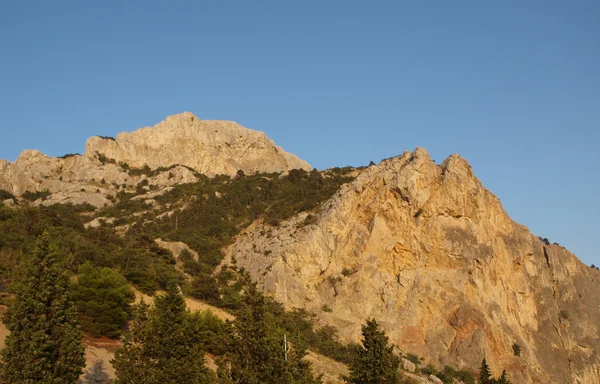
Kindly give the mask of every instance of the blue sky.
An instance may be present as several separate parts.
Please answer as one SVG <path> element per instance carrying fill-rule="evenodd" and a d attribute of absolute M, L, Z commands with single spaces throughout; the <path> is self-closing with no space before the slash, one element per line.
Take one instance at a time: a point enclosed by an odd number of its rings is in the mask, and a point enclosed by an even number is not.
<path fill-rule="evenodd" d="M 513 219 L 528 226 L 533 232 L 568 247 L 586 263 L 600 265 L 597 241 L 600 227 L 600 152 L 600 2 L 596 1 L 313 1 L 16 1 L 0 0 L 0 157 L 13 161 L 23 149 L 36 149 L 53 156 L 84 151 L 85 140 L 91 135 L 110 135 L 157 123 L 169 115 L 189 110 L 202 119 L 227 119 L 267 133 L 276 143 L 321 169 L 334 166 L 363 165 L 422 146 L 439 162 L 454 152 L 466 157 L 485 186 L 498 196 Z"/>

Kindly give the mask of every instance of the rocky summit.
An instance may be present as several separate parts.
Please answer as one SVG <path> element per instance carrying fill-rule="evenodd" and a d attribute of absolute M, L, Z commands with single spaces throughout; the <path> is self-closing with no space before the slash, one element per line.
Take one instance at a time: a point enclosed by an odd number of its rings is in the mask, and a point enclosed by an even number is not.
<path fill-rule="evenodd" d="M 78 204 L 88 203 L 98 207 L 111 204 L 111 197 L 120 190 L 137 186 L 143 179 L 148 179 L 147 187 L 153 186 L 160 190 L 174 185 L 195 181 L 194 172 L 212 176 L 217 174 L 234 175 L 240 170 L 246 173 L 265 172 L 281 172 L 297 169 L 312 170 L 311 165 L 277 146 L 263 133 L 243 127 L 233 122 L 225 121 L 200 120 L 191 113 L 185 112 L 168 118 L 153 127 L 142 128 L 130 133 L 122 132 L 115 138 L 96 136 L 88 138 L 84 155 L 69 154 L 59 158 L 49 157 L 36 150 L 24 150 L 14 163 L 0 159 L 0 188 L 18 196 L 26 193 L 47 192 L 39 204 L 70 203 Z M 147 173 L 131 172 L 131 168 L 147 169 Z"/>
<path fill-rule="evenodd" d="M 478 367 L 484 355 L 495 373 L 507 369 L 513 383 L 600 383 L 600 272 L 586 266 L 567 250 L 531 234 L 527 228 L 511 220 L 496 197 L 484 188 L 465 159 L 455 154 L 437 166 L 425 150 L 420 148 L 369 167 L 352 182 L 343 186 L 329 202 L 307 222 L 305 213 L 275 227 L 255 222 L 228 250 L 229 260 L 247 269 L 266 291 L 288 307 L 304 308 L 316 314 L 322 324 L 334 325 L 345 340 L 359 342 L 361 326 L 367 318 L 378 318 L 391 339 L 402 351 L 415 353 L 440 364 L 470 369 Z"/>
<path fill-rule="evenodd" d="M 482 186 L 466 160 L 454 154 L 438 165 L 420 148 L 366 167 L 345 170 L 350 177 L 341 180 L 340 169 L 310 172 L 311 165 L 276 146 L 264 133 L 247 129 L 233 122 L 200 120 L 189 112 L 169 117 L 155 126 L 119 134 L 116 138 L 92 137 L 87 141 L 85 154 L 53 158 L 33 150 L 24 151 L 15 162 L 0 161 L 0 189 L 16 196 L 1 203 L 14 209 L 30 204 L 87 203 L 97 208 L 87 216 L 87 227 L 107 226 L 116 230 L 123 237 L 131 227 L 174 254 L 188 254 L 187 265 L 211 254 L 214 264 L 248 271 L 260 288 L 288 308 L 306 309 L 321 326 L 334 326 L 344 342 L 359 342 L 364 321 L 375 317 L 395 345 L 406 355 L 414 354 L 439 367 L 449 366 L 476 373 L 484 357 L 496 377 L 505 369 L 514 383 L 600 383 L 600 271 L 586 266 L 562 246 L 531 234 L 527 228 L 511 220 L 496 197 Z M 303 178 L 319 185 L 335 179 L 339 181 L 328 195 L 317 195 L 306 201 L 283 199 L 294 194 L 293 184 Z M 224 232 L 217 225 L 212 232 L 201 232 L 204 218 L 196 210 L 210 206 L 204 213 L 225 212 L 208 225 L 221 221 L 229 223 Z M 215 175 L 237 175 L 240 170 L 249 177 L 206 179 Z M 415 364 L 405 359 L 402 364 L 409 373 L 415 370 Z M 137 212 L 136 200 L 147 202 Z M 213 253 L 203 243 L 217 244 Z M 286 216 L 272 214 L 286 209 Z M 224 188 L 239 182 L 239 188 Z M 186 233 L 176 232 L 184 225 Z M 301 189 L 299 196 L 310 195 Z"/>

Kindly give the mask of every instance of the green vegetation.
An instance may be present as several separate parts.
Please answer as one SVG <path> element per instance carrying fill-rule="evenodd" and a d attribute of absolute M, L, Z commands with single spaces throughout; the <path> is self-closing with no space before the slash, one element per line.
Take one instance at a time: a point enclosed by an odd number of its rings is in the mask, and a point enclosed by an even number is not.
<path fill-rule="evenodd" d="M 519 344 L 515 343 L 512 346 L 514 356 L 520 356 L 521 352 L 521 346 Z"/>
<path fill-rule="evenodd" d="M 56 157 L 60 159 L 65 159 L 71 157 L 77 156 L 81 156 L 81 154 L 79 153 L 68 153 L 62 156 Z"/>
<path fill-rule="evenodd" d="M 417 365 L 421 364 L 422 360 L 416 355 L 412 353 L 408 353 L 403 357 Z"/>
<path fill-rule="evenodd" d="M 303 310 L 286 311 L 280 304 L 260 293 L 243 268 L 234 265 L 216 270 L 222 259 L 221 249 L 255 219 L 274 227 L 300 212 L 307 212 L 305 219 L 297 224 L 297 230 L 316 221 L 325 202 L 345 183 L 351 180 L 351 167 L 333 169 L 325 172 L 294 170 L 287 175 L 265 174 L 208 177 L 196 174 L 199 182 L 181 185 L 154 199 L 158 204 L 154 207 L 132 197 L 146 192 L 150 184 L 145 179 L 134 189 L 125 185 L 114 198 L 117 204 L 98 210 L 89 205 L 54 205 L 46 207 L 23 206 L 16 209 L 0 206 L 0 290 L 2 302 L 17 308 L 11 293 L 20 291 L 15 283 L 29 275 L 22 266 L 35 259 L 35 239 L 45 231 L 48 241 L 56 243 L 62 256 L 72 261 L 64 270 L 79 273 L 70 288 L 83 329 L 91 335 L 118 338 L 124 328 L 128 330 L 114 361 L 120 383 L 206 382 L 233 383 L 317 383 L 308 365 L 302 359 L 308 346 L 313 351 L 351 366 L 351 382 L 411 382 L 395 373 L 399 362 L 387 338 L 372 319 L 363 328 L 363 346 L 340 343 L 335 327 L 316 327 L 312 315 Z M 229 311 L 237 318 L 233 323 L 225 323 L 209 312 L 191 313 L 186 310 L 182 292 Z M 476 382 L 470 373 L 445 367 L 441 372 L 429 363 L 425 369 L 448 383 L 455 378 L 469 384 Z M 183 241 L 199 254 L 198 259 L 186 250 L 180 254 L 178 264 L 170 252 L 157 246 L 154 239 L 159 238 L 169 241 Z M 156 298 L 154 308 L 144 305 L 130 307 L 133 297 L 128 282 L 144 293 L 154 294 L 157 289 L 166 289 L 167 293 Z M 150 177 L 170 169 L 132 168 L 124 164 L 118 164 L 130 174 Z M 215 356 L 219 366 L 217 378 L 206 370 L 203 358 L 204 352 Z M 85 378 L 88 382 L 106 382 L 100 364 L 87 371 Z M 95 218 L 114 218 L 114 224 L 103 223 L 99 228 L 85 228 L 84 224 Z M 351 276 L 357 270 L 345 267 L 336 279 Z M 283 346 L 284 334 L 289 342 L 286 361 Z M 423 360 L 408 353 L 407 358 L 419 365 Z M 27 197 L 32 200 L 48 197 L 39 192 Z M 97 158 L 106 163 L 118 163 L 99 154 Z M 332 309 L 325 304 L 321 309 L 328 312 Z M 271 235 L 267 226 L 265 236 Z M 270 250 L 256 250 L 268 254 Z"/>
<path fill-rule="evenodd" d="M 104 267 L 118 269 L 122 275 L 144 293 L 153 294 L 158 287 L 164 289 L 169 281 L 180 282 L 184 280 L 183 274 L 175 268 L 175 260 L 171 253 L 157 246 L 153 239 L 136 233 L 128 233 L 120 237 L 113 228 L 105 227 L 84 229 L 83 224 L 91 219 L 87 216 L 94 207 L 87 205 L 78 206 L 57 204 L 47 207 L 27 207 L 17 210 L 0 206 L 0 286 L 8 287 L 10 282 L 17 277 L 18 267 L 32 252 L 36 237 L 46 230 L 62 251 L 73 256 L 73 272 L 80 265 L 88 261 L 96 267 Z"/>
<path fill-rule="evenodd" d="M 433 373 L 440 379 L 441 379 L 444 384 L 452 384 L 456 382 L 455 379 L 459 380 L 465 384 L 475 384 L 476 382 L 474 376 L 469 372 L 465 370 L 456 370 L 449 366 L 444 366 L 444 369 L 440 371 Z"/>
<path fill-rule="evenodd" d="M 480 378 L 479 383 L 482 384 L 511 384 L 511 383 L 505 370 L 503 370 L 501 376 L 497 379 L 494 378 L 491 373 L 488 365 L 484 357 L 480 370 Z"/>
<path fill-rule="evenodd" d="M 285 332 L 277 326 L 277 322 L 268 309 L 268 302 L 254 285 L 250 285 L 248 291 L 245 295 L 242 309 L 238 312 L 235 320 L 228 330 L 228 351 L 225 360 L 229 368 L 229 375 L 223 373 L 227 370 L 221 368 L 221 380 L 232 383 L 269 384 L 289 383 L 298 384 L 312 384 L 320 383 L 321 379 L 315 379 L 309 364 L 301 359 L 306 353 L 304 345 L 300 340 L 296 339 L 285 350 L 284 338 Z"/>
<path fill-rule="evenodd" d="M 479 383 L 482 384 L 493 384 L 493 380 L 489 367 L 485 358 L 482 360 L 482 364 L 480 370 L 480 378 Z"/>
<path fill-rule="evenodd" d="M 107 163 L 112 164 L 116 164 L 116 160 L 112 159 L 107 157 L 103 154 L 96 152 L 96 156 L 100 162 L 104 165 Z"/>
<path fill-rule="evenodd" d="M 6 200 L 9 199 L 14 199 L 15 197 L 14 195 L 7 191 L 0 189 L 0 201 Z"/>
<path fill-rule="evenodd" d="M 178 287 L 173 284 L 169 284 L 166 294 L 156 297 L 152 309 L 142 303 L 136 310 L 136 318 L 131 327 L 131 332 L 127 333 L 122 346 L 115 353 L 115 357 L 112 363 L 117 373 L 117 383 L 122 384 L 194 383 L 201 384 L 213 382 L 212 373 L 206 368 L 202 346 L 203 335 L 195 323 L 195 317 L 187 310 L 183 296 Z"/>
<path fill-rule="evenodd" d="M 78 326 L 76 310 L 68 295 L 69 279 L 65 267 L 65 261 L 48 234 L 44 233 L 37 242 L 33 256 L 26 267 L 25 273 L 16 288 L 16 300 L 7 310 L 3 321 L 10 333 L 7 337 L 1 353 L 3 363 L 0 367 L 0 376 L 3 382 L 12 384 L 41 383 L 70 384 L 76 382 L 81 374 L 85 363 L 83 347 L 81 343 L 82 335 Z"/>
<path fill-rule="evenodd" d="M 255 220 L 262 218 L 267 224 L 276 225 L 298 213 L 315 209 L 332 196 L 342 184 L 353 179 L 346 174 L 352 169 L 336 169 L 322 173 L 316 170 L 309 172 L 302 170 L 291 170 L 288 175 L 272 174 L 262 174 L 233 178 L 221 175 L 211 178 L 197 174 L 200 180 L 195 183 L 179 185 L 166 194 L 154 198 L 162 208 L 157 210 L 147 205 L 141 200 L 133 200 L 131 198 L 144 191 L 133 193 L 122 191 L 117 195 L 117 203 L 98 212 L 96 217 L 116 217 L 118 225 L 131 224 L 126 237 L 161 238 L 168 241 L 183 241 L 201 256 L 198 261 L 189 260 L 185 262 L 186 272 L 193 276 L 200 276 L 193 290 L 197 298 L 214 300 L 207 297 L 212 272 L 222 259 L 221 248 L 226 245 L 245 227 Z M 129 172 L 155 172 L 144 168 L 140 170 L 129 169 Z"/>
<path fill-rule="evenodd" d="M 20 196 L 23 198 L 30 201 L 35 201 L 39 199 L 45 200 L 51 193 L 47 190 L 42 190 L 44 191 L 40 191 L 34 192 L 26 191 Z"/>
<path fill-rule="evenodd" d="M 87 262 L 79 267 L 77 280 L 71 285 L 71 294 L 79 313 L 80 322 L 83 330 L 96 337 L 103 336 L 118 338 L 130 315 L 130 306 L 133 302 L 135 297 L 125 278 L 116 271 L 109 268 L 94 268 L 91 263 Z"/>
<path fill-rule="evenodd" d="M 329 312 L 329 313 L 333 311 L 327 304 L 324 304 L 321 308 L 322 311 L 325 312 Z"/>
<path fill-rule="evenodd" d="M 350 366 L 350 377 L 346 380 L 352 384 L 394 384 L 399 383 L 400 378 L 398 373 L 400 362 L 400 358 L 393 352 L 394 346 L 389 344 L 389 340 L 384 331 L 380 330 L 377 322 L 371 318 L 362 328 L 362 347 L 358 351 Z"/>

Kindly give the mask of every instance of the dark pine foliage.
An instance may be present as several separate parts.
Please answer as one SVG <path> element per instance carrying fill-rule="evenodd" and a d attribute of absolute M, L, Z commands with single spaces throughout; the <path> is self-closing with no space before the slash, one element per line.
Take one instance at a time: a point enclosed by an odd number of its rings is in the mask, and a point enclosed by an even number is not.
<path fill-rule="evenodd" d="M 154 307 L 150 309 L 144 303 L 136 309 L 136 318 L 131 327 L 131 332 L 127 333 L 122 346 L 116 352 L 112 363 L 117 373 L 117 383 L 126 384 L 149 384 L 180 383 L 201 384 L 212 383 L 214 378 L 205 366 L 202 335 L 194 324 L 195 318 L 186 308 L 186 303 L 177 285 L 169 284 L 166 294 L 155 297 Z"/>
<path fill-rule="evenodd" d="M 229 327 L 229 335 L 228 352 L 225 359 L 220 362 L 221 366 L 220 373 L 222 381 L 243 384 L 277 384 L 281 383 L 294 384 L 314 384 L 321 383 L 320 378 L 314 378 L 310 364 L 302 359 L 306 353 L 305 347 L 300 340 L 290 341 L 292 346 L 287 353 L 287 359 L 284 347 L 284 331 L 277 327 L 276 321 L 267 309 L 268 303 L 263 294 L 258 291 L 255 285 L 250 285 L 244 298 L 244 303 L 235 320 Z"/>
<path fill-rule="evenodd" d="M 371 318 L 362 328 L 362 348 L 359 349 L 355 358 L 350 367 L 350 376 L 347 381 L 352 384 L 394 384 L 399 382 L 399 376 L 398 372 L 400 361 L 399 357 L 393 353 L 394 346 L 389 344 L 389 340 L 384 331 L 380 330 L 377 321 Z"/>
<path fill-rule="evenodd" d="M 130 306 L 135 298 L 134 292 L 129 286 L 125 278 L 116 271 L 109 268 L 96 268 L 87 262 L 79 267 L 77 279 L 71 286 L 72 296 L 78 310 L 82 329 L 95 337 L 102 336 L 118 338 L 130 315 Z"/>
<path fill-rule="evenodd" d="M 480 381 L 479 379 L 480 384 L 492 384 L 494 383 L 493 378 L 486 360 L 484 357 L 480 370 Z"/>
<path fill-rule="evenodd" d="M 38 240 L 33 256 L 26 267 L 24 274 L 15 291 L 17 300 L 8 308 L 3 320 L 9 331 L 2 354 L 2 363 L 0 374 L 3 382 L 14 384 L 38 383 L 59 384 L 71 384 L 77 381 L 85 364 L 84 349 L 81 343 L 82 337 L 77 320 L 77 312 L 68 294 L 69 282 L 67 271 L 56 246 L 52 243 L 48 234 L 44 232 Z"/>

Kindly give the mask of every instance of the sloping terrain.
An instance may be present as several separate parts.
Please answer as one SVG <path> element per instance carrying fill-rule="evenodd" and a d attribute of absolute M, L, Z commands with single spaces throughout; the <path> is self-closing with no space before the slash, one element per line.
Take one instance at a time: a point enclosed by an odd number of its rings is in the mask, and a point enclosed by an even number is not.
<path fill-rule="evenodd" d="M 0 284 L 3 292 L 18 274 L 18 264 L 32 252 L 36 236 L 47 229 L 65 254 L 73 256 L 74 265 L 85 263 L 117 269 L 139 290 L 150 295 L 175 279 L 194 299 L 187 302 L 192 310 L 202 310 L 217 305 L 216 313 L 224 318 L 238 307 L 244 287 L 237 278 L 246 270 L 262 289 L 289 309 L 306 310 L 286 319 L 292 323 L 315 320 L 321 328 L 308 331 L 312 350 L 347 362 L 348 350 L 335 336 L 346 342 L 359 342 L 361 326 L 369 318 L 376 318 L 400 350 L 420 356 L 440 369 L 446 365 L 476 373 L 484 356 L 496 377 L 505 368 L 514 383 L 600 383 L 600 272 L 584 265 L 565 248 L 531 234 L 528 229 L 510 219 L 497 198 L 483 187 L 466 161 L 456 154 L 437 166 L 422 148 L 368 167 L 319 171 L 277 147 L 261 133 L 227 122 L 201 121 L 189 113 L 170 117 L 156 126 L 111 138 L 91 137 L 85 154 L 53 159 L 36 151 L 26 151 L 13 163 L 0 160 Z M 311 353 L 308 357 L 332 383 L 345 368 Z M 109 350 L 96 341 L 87 348 L 90 356 Z"/>
<path fill-rule="evenodd" d="M 393 342 L 404 351 L 415 353 L 439 364 L 477 370 L 484 355 L 496 375 L 506 368 L 515 383 L 600 383 L 600 295 L 600 272 L 586 266 L 564 248 L 544 242 L 508 217 L 497 198 L 482 187 L 465 160 L 455 154 L 437 166 L 424 149 L 419 149 L 368 168 L 352 182 L 343 186 L 309 225 L 302 226 L 306 213 L 274 227 L 257 222 L 245 231 L 227 251 L 229 259 L 248 270 L 264 290 L 289 308 L 305 308 L 318 315 L 321 323 L 335 326 L 346 341 L 358 341 L 364 320 L 373 317 L 380 321 Z M 515 356 L 513 345 L 520 347 L 520 356 Z"/>
<path fill-rule="evenodd" d="M 89 204 L 99 207 L 112 204 L 114 196 L 121 191 L 142 187 L 160 194 L 165 188 L 196 181 L 199 173 L 211 176 L 218 174 L 234 176 L 240 171 L 250 174 L 257 172 L 284 172 L 293 169 L 312 170 L 309 164 L 277 146 L 262 132 L 247 129 L 233 122 L 202 120 L 187 112 L 169 117 L 155 126 L 143 128 L 130 133 L 122 132 L 115 138 L 95 136 L 88 139 L 84 155 L 68 154 L 59 158 L 49 157 L 36 150 L 25 150 L 14 163 L 0 159 L 0 189 L 18 196 L 22 195 L 45 205 L 58 203 Z"/>

